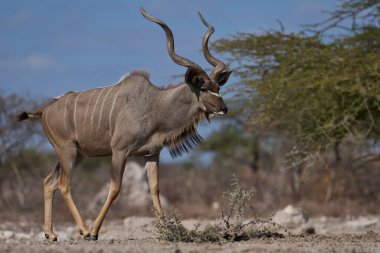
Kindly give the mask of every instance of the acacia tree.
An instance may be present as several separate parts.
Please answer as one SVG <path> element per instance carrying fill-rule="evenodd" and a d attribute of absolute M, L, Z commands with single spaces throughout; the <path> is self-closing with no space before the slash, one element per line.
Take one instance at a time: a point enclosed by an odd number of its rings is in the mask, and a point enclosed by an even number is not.
<path fill-rule="evenodd" d="M 316 28 L 323 26 L 317 33 L 310 34 L 306 31 L 288 34 L 283 31 L 270 31 L 260 35 L 240 33 L 231 38 L 218 40 L 213 46 L 218 52 L 228 54 L 232 64 L 236 64 L 236 71 L 245 87 L 250 92 L 250 96 L 247 119 L 249 123 L 262 125 L 291 134 L 302 148 L 314 151 L 324 149 L 331 145 L 341 141 L 347 135 L 364 138 L 378 138 L 380 133 L 380 67 L 380 28 L 379 24 L 380 16 L 380 0 L 362 1 L 353 0 L 342 3 L 341 9 L 332 13 L 332 17 L 326 21 L 312 27 Z M 355 23 L 345 35 L 331 35 L 327 37 L 326 30 L 335 28 L 348 17 L 354 17 Z M 360 27 L 358 22 L 360 18 L 364 21 L 371 20 Z M 358 15 L 364 11 L 364 17 Z"/>
<path fill-rule="evenodd" d="M 330 150 L 339 151 L 339 144 L 347 137 L 366 143 L 372 143 L 376 147 L 380 132 L 380 0 L 344 0 L 337 10 L 331 12 L 328 19 L 318 24 L 306 26 L 299 33 L 287 33 L 282 29 L 259 34 L 239 33 L 230 38 L 222 39 L 213 44 L 214 51 L 225 54 L 239 79 L 241 93 L 239 98 L 244 109 L 240 109 L 239 124 L 232 123 L 233 128 L 239 131 L 233 133 L 242 136 L 235 145 L 246 146 L 248 136 L 256 141 L 263 131 L 285 136 L 293 141 L 295 147 L 288 157 L 291 161 L 290 166 L 296 171 L 301 171 L 306 159 Z M 203 147 L 207 148 L 211 142 L 218 153 L 228 148 L 229 131 L 223 131 L 221 138 L 212 137 Z M 380 158 L 376 148 L 368 150 L 372 157 Z M 259 144 L 249 146 L 252 155 Z M 335 171 L 331 169 L 333 182 Z M 214 145 L 220 143 L 225 145 Z M 340 153 L 336 152 L 338 158 Z"/>

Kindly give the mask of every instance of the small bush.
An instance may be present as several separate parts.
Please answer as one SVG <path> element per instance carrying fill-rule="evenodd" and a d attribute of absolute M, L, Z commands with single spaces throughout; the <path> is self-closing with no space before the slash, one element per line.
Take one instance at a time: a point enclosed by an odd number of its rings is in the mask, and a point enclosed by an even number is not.
<path fill-rule="evenodd" d="M 199 230 L 199 226 L 195 226 L 195 228 L 190 230 L 185 227 L 182 223 L 180 215 L 176 211 L 173 216 L 169 218 L 163 215 L 162 219 L 162 223 L 158 222 L 156 225 L 157 230 L 159 239 L 174 242 L 216 242 L 221 241 L 220 235 L 223 229 L 219 226 L 208 226 L 205 230 L 201 231 Z"/>
<path fill-rule="evenodd" d="M 283 234 L 276 232 L 272 232 L 270 229 L 279 228 L 286 232 L 286 229 L 285 229 L 271 221 L 271 219 L 264 219 L 253 216 L 254 217 L 246 222 L 245 217 L 248 209 L 249 210 L 253 211 L 253 207 L 250 203 L 253 197 L 255 192 L 253 188 L 247 190 L 241 187 L 237 178 L 235 176 L 231 185 L 233 190 L 224 193 L 224 196 L 227 200 L 229 204 L 229 208 L 227 212 L 221 211 L 221 221 L 217 225 L 208 226 L 203 230 L 199 230 L 199 225 L 192 229 L 187 229 L 182 222 L 180 216 L 176 211 L 172 217 L 162 216 L 162 221 L 156 223 L 156 228 L 159 239 L 174 242 L 212 242 L 235 241 L 241 241 L 265 237 L 273 237 L 280 238 L 284 237 Z"/>

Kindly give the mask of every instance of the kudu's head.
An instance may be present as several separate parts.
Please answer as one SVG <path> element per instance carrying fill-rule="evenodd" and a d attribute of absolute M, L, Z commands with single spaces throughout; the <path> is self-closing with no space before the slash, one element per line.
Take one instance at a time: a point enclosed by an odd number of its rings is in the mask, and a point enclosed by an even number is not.
<path fill-rule="evenodd" d="M 209 75 L 197 64 L 187 59 L 176 54 L 174 50 L 174 38 L 171 29 L 161 20 L 148 14 L 142 7 L 141 12 L 144 17 L 149 20 L 156 23 L 162 27 L 165 33 L 167 41 L 167 49 L 170 56 L 175 63 L 187 67 L 187 71 L 185 75 L 185 81 L 194 93 L 198 96 L 199 106 L 202 110 L 206 112 L 207 116 L 211 114 L 218 114 L 222 115 L 227 113 L 228 110 L 221 95 L 219 94 L 220 87 L 226 83 L 231 73 L 223 62 L 212 56 L 208 48 L 208 41 L 214 30 L 214 29 L 203 17 L 199 12 L 199 15 L 204 25 L 207 26 L 208 30 L 204 37 L 202 46 L 204 55 L 206 59 L 214 68 L 211 74 Z"/>

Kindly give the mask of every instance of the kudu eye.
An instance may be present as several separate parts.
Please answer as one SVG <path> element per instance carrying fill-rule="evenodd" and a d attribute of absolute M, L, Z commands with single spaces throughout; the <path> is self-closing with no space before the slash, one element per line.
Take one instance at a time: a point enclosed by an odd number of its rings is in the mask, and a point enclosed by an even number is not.
<path fill-rule="evenodd" d="M 198 78 L 198 83 L 202 90 L 203 85 L 204 87 L 205 82 L 203 78 Z"/>

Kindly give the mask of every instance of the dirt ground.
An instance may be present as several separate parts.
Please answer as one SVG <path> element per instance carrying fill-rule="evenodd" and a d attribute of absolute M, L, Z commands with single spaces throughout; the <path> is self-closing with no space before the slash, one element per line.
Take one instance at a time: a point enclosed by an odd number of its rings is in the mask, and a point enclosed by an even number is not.
<path fill-rule="evenodd" d="M 43 224 L 37 224 L 30 222 L 22 222 L 17 224 L 12 222 L 1 222 L 0 227 L 0 252 L 32 252 L 78 252 L 82 253 L 91 252 L 170 252 L 174 253 L 216 252 L 234 252 L 238 253 L 249 252 L 346 252 L 354 253 L 365 252 L 380 252 L 380 217 L 374 217 L 340 218 L 331 218 L 323 217 L 310 219 L 306 224 L 290 229 L 291 233 L 283 238 L 274 238 L 257 239 L 245 242 L 225 243 L 173 243 L 157 240 L 153 231 L 153 219 L 145 217 L 131 217 L 121 220 L 105 221 L 100 234 L 98 241 L 83 241 L 73 223 L 61 224 L 56 224 L 55 232 L 58 237 L 58 242 L 50 242 L 44 239 L 44 235 L 41 228 Z M 187 220 L 183 223 L 190 227 L 199 223 L 205 224 L 213 221 Z M 308 228 L 313 228 L 315 233 L 310 235 L 303 232 Z"/>

